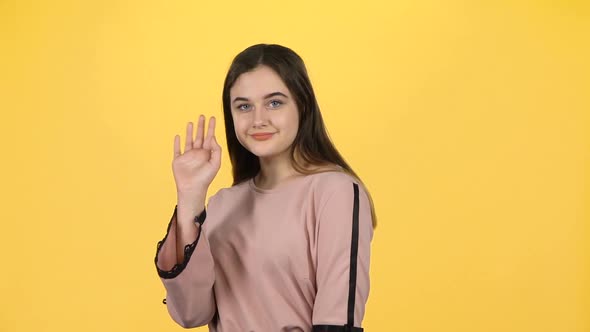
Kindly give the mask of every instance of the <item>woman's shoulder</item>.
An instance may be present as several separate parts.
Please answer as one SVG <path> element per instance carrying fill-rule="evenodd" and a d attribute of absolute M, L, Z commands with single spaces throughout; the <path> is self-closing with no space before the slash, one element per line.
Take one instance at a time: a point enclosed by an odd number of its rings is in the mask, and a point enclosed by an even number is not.
<path fill-rule="evenodd" d="M 313 177 L 313 181 L 319 186 L 324 187 L 328 187 L 332 185 L 345 184 L 343 183 L 359 182 L 355 178 L 343 170 L 326 170 L 319 172 L 309 175 Z"/>
<path fill-rule="evenodd" d="M 316 193 L 317 193 L 319 197 L 333 193 L 337 191 L 344 190 L 352 189 L 354 184 L 360 185 L 360 183 L 355 177 L 344 170 L 340 169 L 341 170 L 328 170 L 310 175 L 312 177 L 311 182 L 311 186 Z"/>
<path fill-rule="evenodd" d="M 242 195 L 247 189 L 248 182 L 247 180 L 228 187 L 222 187 L 218 189 L 215 193 L 210 196 L 209 201 L 218 200 L 225 198 L 231 199 L 236 195 Z"/>

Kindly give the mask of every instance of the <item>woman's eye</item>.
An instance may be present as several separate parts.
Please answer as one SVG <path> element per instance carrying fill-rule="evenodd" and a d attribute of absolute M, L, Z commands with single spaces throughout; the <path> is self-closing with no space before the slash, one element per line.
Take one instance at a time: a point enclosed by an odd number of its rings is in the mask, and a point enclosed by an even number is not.
<path fill-rule="evenodd" d="M 240 110 L 246 110 L 250 107 L 249 106 L 248 104 L 242 104 L 237 107 Z"/>
<path fill-rule="evenodd" d="M 277 100 L 274 100 L 270 102 L 270 105 L 275 108 L 280 106 L 281 104 L 282 106 L 282 102 Z"/>

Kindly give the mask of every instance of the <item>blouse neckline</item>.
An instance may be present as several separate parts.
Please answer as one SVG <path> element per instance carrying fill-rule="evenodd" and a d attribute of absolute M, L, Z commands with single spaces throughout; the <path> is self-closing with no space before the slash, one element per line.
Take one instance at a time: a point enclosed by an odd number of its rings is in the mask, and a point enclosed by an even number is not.
<path fill-rule="evenodd" d="M 273 188 L 269 189 L 260 188 L 256 185 L 254 181 L 254 177 L 250 178 L 247 182 L 250 189 L 253 191 L 263 194 L 269 194 L 281 192 L 297 184 L 301 180 L 307 179 L 312 176 L 317 174 L 333 172 L 343 172 L 341 171 L 329 170 L 329 171 L 307 174 L 303 174 L 292 177 L 284 181 L 278 185 Z"/>
<path fill-rule="evenodd" d="M 267 189 L 262 188 L 257 186 L 254 181 L 254 176 L 248 180 L 248 184 L 251 190 L 259 193 L 266 194 L 276 193 L 284 190 L 288 188 L 297 183 L 299 179 L 305 178 L 309 175 L 298 175 L 284 181 L 273 188 Z"/>

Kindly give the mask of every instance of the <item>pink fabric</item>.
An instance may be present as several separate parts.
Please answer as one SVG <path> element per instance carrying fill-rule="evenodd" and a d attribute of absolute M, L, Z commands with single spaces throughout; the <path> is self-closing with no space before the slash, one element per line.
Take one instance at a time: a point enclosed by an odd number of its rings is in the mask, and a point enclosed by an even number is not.
<path fill-rule="evenodd" d="M 219 332 L 238 331 L 311 331 L 313 325 L 345 325 L 347 320 L 353 205 L 353 178 L 342 172 L 326 172 L 293 178 L 271 190 L 258 189 L 251 179 L 229 188 L 222 189 L 209 199 L 206 218 L 199 241 L 184 270 L 176 277 L 169 279 L 161 278 L 167 292 L 166 301 L 169 314 L 182 327 L 194 327 L 208 324 L 210 331 Z M 370 286 L 369 279 L 370 245 L 373 235 L 370 205 L 364 188 L 359 185 L 359 231 L 354 326 L 361 327 Z M 171 217 L 170 231 L 158 254 L 175 252 L 175 232 L 176 214 Z"/>

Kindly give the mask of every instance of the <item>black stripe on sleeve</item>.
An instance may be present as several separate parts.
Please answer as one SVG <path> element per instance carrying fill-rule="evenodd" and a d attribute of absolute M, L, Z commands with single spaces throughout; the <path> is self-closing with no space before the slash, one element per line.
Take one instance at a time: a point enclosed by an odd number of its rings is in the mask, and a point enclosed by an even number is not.
<path fill-rule="evenodd" d="M 364 332 L 363 328 L 349 326 L 349 325 L 342 326 L 330 325 L 314 325 L 312 331 L 313 332 Z"/>
<path fill-rule="evenodd" d="M 354 200 L 352 220 L 352 230 L 351 249 L 350 260 L 349 291 L 348 303 L 347 318 L 347 326 L 354 327 L 354 313 L 355 303 L 356 287 L 357 265 L 358 246 L 359 228 L 359 189 L 357 183 L 353 183 L 354 196 Z"/>
<path fill-rule="evenodd" d="M 342 326 L 334 325 L 313 325 L 312 332 L 364 332 L 363 328 L 354 326 L 354 313 L 356 289 L 357 266 L 359 231 L 359 188 L 357 183 L 353 183 L 354 200 L 353 204 L 352 225 L 351 247 L 350 260 L 349 283 L 347 313 L 347 324 Z"/>
<path fill-rule="evenodd" d="M 359 188 L 357 183 L 353 183 L 354 199 L 352 221 L 352 230 L 351 245 L 349 279 L 349 290 L 347 312 L 347 324 L 343 326 L 329 325 L 314 325 L 312 331 L 313 332 L 362 332 L 364 328 L 354 327 L 354 313 L 356 289 L 357 266 L 359 227 Z"/>

